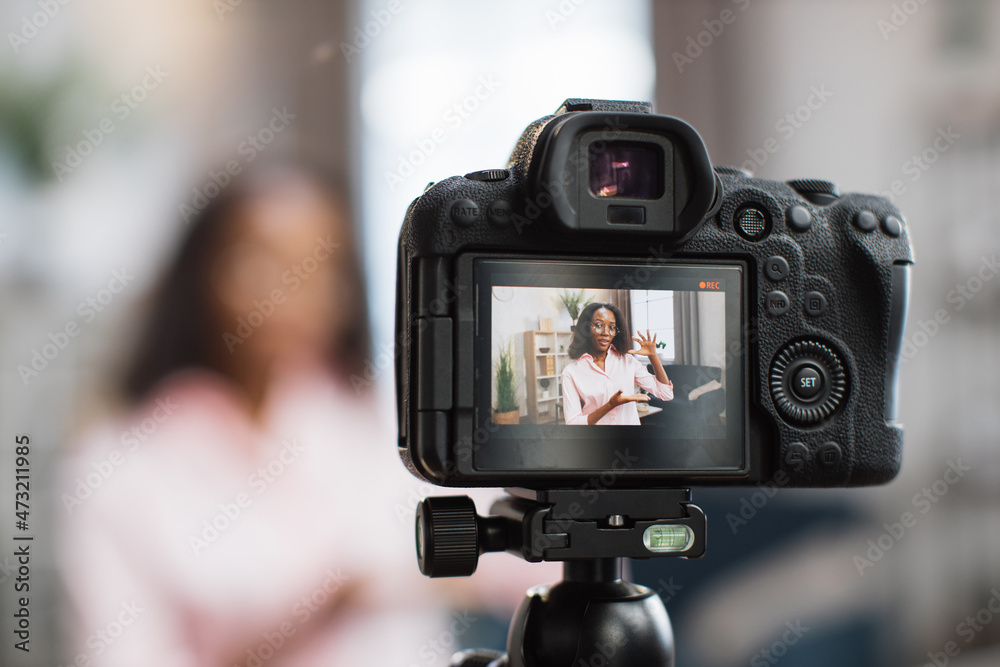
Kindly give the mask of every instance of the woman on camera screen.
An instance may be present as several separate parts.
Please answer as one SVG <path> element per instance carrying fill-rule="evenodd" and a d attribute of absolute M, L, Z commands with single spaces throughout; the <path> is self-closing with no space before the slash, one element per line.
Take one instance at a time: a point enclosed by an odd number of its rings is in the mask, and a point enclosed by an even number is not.
<path fill-rule="evenodd" d="M 594 303 L 587 306 L 580 314 L 569 349 L 569 356 L 573 360 L 562 373 L 563 409 L 566 425 L 640 425 L 636 403 L 650 401 L 647 395 L 634 392 L 636 384 L 661 400 L 672 400 L 673 387 L 656 353 L 656 337 L 647 333 L 630 338 L 641 346 L 632 350 L 625 321 L 617 307 L 611 304 Z M 655 376 L 637 358 L 637 354 L 647 357 L 654 370 Z"/>

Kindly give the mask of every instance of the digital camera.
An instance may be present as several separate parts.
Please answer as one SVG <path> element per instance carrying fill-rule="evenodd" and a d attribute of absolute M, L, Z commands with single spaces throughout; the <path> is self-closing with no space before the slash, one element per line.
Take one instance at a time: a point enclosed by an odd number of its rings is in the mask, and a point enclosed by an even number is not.
<path fill-rule="evenodd" d="M 475 171 L 430 185 L 408 208 L 399 241 L 397 288 L 397 400 L 400 454 L 414 473 L 438 485 L 556 488 L 654 488 L 771 483 L 791 487 L 855 486 L 884 483 L 899 471 L 903 432 L 897 420 L 897 376 L 913 257 L 903 216 L 888 199 L 868 194 L 841 194 L 833 183 L 816 180 L 769 181 L 732 168 L 713 167 L 698 132 L 680 119 L 653 114 L 647 102 L 568 99 L 556 112 L 527 126 L 505 168 Z"/>

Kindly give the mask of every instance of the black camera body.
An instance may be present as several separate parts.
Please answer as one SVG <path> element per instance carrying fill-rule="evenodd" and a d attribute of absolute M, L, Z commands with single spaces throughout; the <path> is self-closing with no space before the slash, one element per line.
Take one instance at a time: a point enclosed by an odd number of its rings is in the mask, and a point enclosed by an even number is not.
<path fill-rule="evenodd" d="M 652 114 L 646 103 L 570 99 L 554 114 L 530 124 L 518 142 L 506 168 L 475 172 L 434 183 L 410 205 L 400 234 L 397 285 L 397 400 L 400 454 L 414 473 L 438 485 L 557 489 L 656 488 L 767 483 L 789 487 L 859 486 L 887 482 L 899 471 L 903 432 L 897 420 L 897 375 L 913 257 L 903 216 L 887 198 L 864 194 L 840 194 L 831 182 L 807 180 L 784 182 L 755 179 L 736 169 L 713 167 L 698 132 L 678 119 Z M 602 363 L 599 312 L 609 331 L 658 332 L 655 352 L 636 338 L 641 351 L 611 349 Z M 596 413 L 616 387 L 631 395 L 637 383 L 639 400 Z M 587 297 L 601 307 L 572 312 Z"/>

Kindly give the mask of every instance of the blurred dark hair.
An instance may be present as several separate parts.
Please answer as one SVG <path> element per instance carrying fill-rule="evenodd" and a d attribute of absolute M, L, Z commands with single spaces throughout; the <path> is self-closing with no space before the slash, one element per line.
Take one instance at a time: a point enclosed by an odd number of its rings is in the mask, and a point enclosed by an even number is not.
<path fill-rule="evenodd" d="M 611 341 L 618 354 L 625 354 L 631 347 L 631 337 L 622 314 L 618 307 L 608 303 L 591 303 L 584 308 L 578 318 L 568 352 L 571 359 L 577 359 L 585 353 L 593 353 L 592 332 L 591 326 L 595 312 L 602 308 L 609 310 L 615 315 L 617 333 Z"/>
<path fill-rule="evenodd" d="M 227 186 L 190 220 L 188 231 L 154 294 L 150 310 L 131 359 L 122 378 L 122 393 L 130 402 L 138 402 L 160 381 L 174 372 L 190 368 L 208 369 L 226 375 L 228 371 L 219 364 L 221 340 L 214 306 L 209 295 L 210 269 L 232 224 L 238 220 L 237 210 L 250 201 L 287 182 L 287 176 L 304 182 L 335 202 L 349 223 L 354 223 L 345 190 L 333 179 L 324 177 L 318 170 L 293 167 L 241 176 Z M 349 280 L 362 296 L 356 300 L 358 312 L 348 320 L 352 323 L 332 341 L 328 348 L 328 360 L 333 371 L 345 380 L 353 374 L 363 372 L 364 361 L 369 357 L 370 342 L 366 299 L 355 224 L 348 224 L 342 246 L 347 251 L 339 254 Z"/>

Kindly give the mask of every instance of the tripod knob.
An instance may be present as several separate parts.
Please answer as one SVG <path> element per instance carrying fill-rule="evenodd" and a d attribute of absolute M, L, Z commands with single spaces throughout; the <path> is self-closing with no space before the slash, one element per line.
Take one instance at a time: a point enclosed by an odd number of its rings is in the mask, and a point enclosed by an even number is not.
<path fill-rule="evenodd" d="M 416 530 L 417 552 L 420 569 L 423 574 L 432 577 L 469 576 L 476 570 L 480 553 L 479 520 L 473 500 L 466 496 L 428 497 L 419 504 L 416 513 Z"/>

